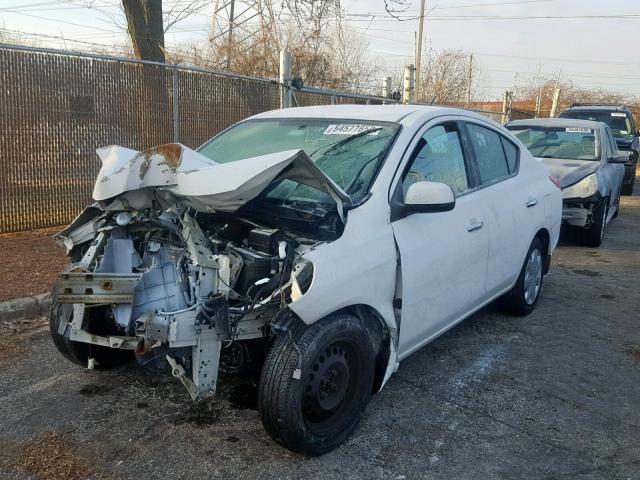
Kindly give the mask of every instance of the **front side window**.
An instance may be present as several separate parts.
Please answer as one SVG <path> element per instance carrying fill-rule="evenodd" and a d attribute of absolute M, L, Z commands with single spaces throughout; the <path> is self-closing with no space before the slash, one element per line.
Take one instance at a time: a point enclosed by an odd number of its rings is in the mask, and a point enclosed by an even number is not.
<path fill-rule="evenodd" d="M 289 150 L 304 150 L 323 172 L 347 192 L 356 203 L 365 197 L 389 150 L 399 126 L 395 123 L 383 122 L 374 123 L 355 120 L 313 119 L 296 118 L 292 119 L 275 119 L 253 120 L 242 122 L 215 137 L 199 149 L 199 153 L 219 163 L 235 162 L 254 157 Z M 290 180 L 284 180 L 269 191 L 266 197 L 276 203 L 308 202 L 332 205 L 333 200 L 325 193 Z"/>
<path fill-rule="evenodd" d="M 488 184 L 500 178 L 505 177 L 510 175 L 510 170 L 501 136 L 492 130 L 475 124 L 467 124 L 467 128 L 471 142 L 477 161 L 481 184 Z M 513 158 L 513 151 L 511 151 L 511 160 L 514 164 L 514 172 L 516 159 Z"/>
<path fill-rule="evenodd" d="M 599 141 L 599 131 L 590 128 L 574 127 L 550 127 L 533 125 L 516 125 L 509 127 L 515 135 L 529 150 L 534 157 L 545 158 L 552 158 L 576 160 L 587 160 L 594 161 L 599 159 L 598 149 Z"/>
<path fill-rule="evenodd" d="M 456 195 L 469 189 L 463 152 L 459 134 L 454 123 L 449 123 L 430 128 L 421 137 L 411 157 L 410 166 L 403 179 L 403 193 L 405 194 L 411 184 L 421 181 L 427 181 L 444 183 L 450 186 Z"/>

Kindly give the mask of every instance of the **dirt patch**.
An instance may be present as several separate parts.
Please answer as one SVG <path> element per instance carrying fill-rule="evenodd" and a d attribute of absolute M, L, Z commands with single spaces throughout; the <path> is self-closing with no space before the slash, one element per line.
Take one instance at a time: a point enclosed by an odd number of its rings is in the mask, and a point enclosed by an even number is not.
<path fill-rule="evenodd" d="M 36 319 L 25 319 L 17 321 L 13 323 L 4 323 L 0 324 L 0 368 L 13 364 L 19 357 L 28 351 L 31 338 L 36 335 L 45 333 L 48 328 L 48 322 L 46 318 L 40 318 Z"/>
<path fill-rule="evenodd" d="M 85 479 L 108 480 L 117 480 L 123 478 L 116 474 L 101 472 L 96 464 L 95 457 L 87 452 L 81 452 L 63 433 L 52 431 L 46 432 L 34 439 L 18 444 L 10 444 L 3 442 L 2 456 L 0 458 L 0 466 L 6 469 L 27 474 L 38 480 L 81 480 Z"/>
<path fill-rule="evenodd" d="M 600 272 L 595 271 L 586 269 L 574 269 L 573 272 L 580 275 L 592 277 L 600 277 L 602 276 Z"/>
<path fill-rule="evenodd" d="M 628 348 L 627 349 L 626 351 L 629 355 L 633 359 L 637 362 L 640 363 L 640 345 L 633 345 Z"/>
<path fill-rule="evenodd" d="M 192 404 L 182 410 L 171 419 L 171 423 L 175 425 L 189 424 L 196 426 L 206 426 L 215 424 L 219 421 L 221 413 L 216 407 L 216 401 L 208 400 L 202 400 Z"/>
<path fill-rule="evenodd" d="M 64 251 L 56 245 L 52 238 L 53 234 L 60 231 L 63 227 L 55 227 L 45 229 L 14 233 L 0 234 L 0 250 L 3 260 L 0 264 L 0 301 L 30 296 L 50 291 L 57 278 L 57 274 L 62 271 L 66 262 L 66 257 Z"/>

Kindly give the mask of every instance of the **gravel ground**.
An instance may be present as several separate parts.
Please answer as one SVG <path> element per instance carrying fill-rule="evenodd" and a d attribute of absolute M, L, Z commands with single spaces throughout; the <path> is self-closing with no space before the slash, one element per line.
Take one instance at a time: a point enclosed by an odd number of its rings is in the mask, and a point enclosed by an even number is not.
<path fill-rule="evenodd" d="M 611 223 L 603 247 L 589 250 L 566 240 L 556 253 L 537 310 L 526 318 L 507 317 L 487 307 L 404 361 L 382 392 L 373 397 L 361 426 L 342 447 L 322 457 L 310 459 L 293 454 L 274 444 L 263 431 L 255 405 L 255 391 L 247 381 L 223 377 L 215 400 L 194 406 L 178 383 L 167 374 L 127 367 L 108 372 L 87 371 L 73 366 L 58 355 L 41 323 L 17 334 L 24 347 L 15 350 L 14 361 L 0 368 L 0 478 L 134 478 L 139 479 L 262 478 L 375 478 L 484 479 L 501 478 L 640 479 L 640 288 L 640 197 L 623 198 L 622 215 Z"/>

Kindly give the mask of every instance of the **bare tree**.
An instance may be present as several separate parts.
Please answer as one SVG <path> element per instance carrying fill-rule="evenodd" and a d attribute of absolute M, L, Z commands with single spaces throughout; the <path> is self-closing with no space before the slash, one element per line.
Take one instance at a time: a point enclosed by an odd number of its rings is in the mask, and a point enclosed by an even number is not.
<path fill-rule="evenodd" d="M 479 69 L 474 66 L 473 76 L 469 76 L 469 53 L 461 50 L 445 50 L 439 53 L 430 48 L 422 60 L 423 67 L 420 77 L 420 84 L 417 89 L 420 93 L 419 101 L 423 101 L 440 104 L 445 103 L 458 103 L 466 100 L 469 88 L 469 81 L 471 81 L 472 92 L 479 84 L 475 80 L 479 75 Z"/>

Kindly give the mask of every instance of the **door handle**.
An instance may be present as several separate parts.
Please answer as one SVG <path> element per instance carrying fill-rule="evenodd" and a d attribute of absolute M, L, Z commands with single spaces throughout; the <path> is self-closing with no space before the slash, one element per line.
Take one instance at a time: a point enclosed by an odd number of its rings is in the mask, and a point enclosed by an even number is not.
<path fill-rule="evenodd" d="M 535 206 L 537 203 L 537 199 L 535 198 L 530 197 L 527 202 L 526 205 L 527 209 L 528 208 Z"/>
<path fill-rule="evenodd" d="M 481 229 L 483 226 L 483 222 L 481 221 L 475 221 L 471 223 L 466 227 L 468 232 L 472 232 Z"/>

